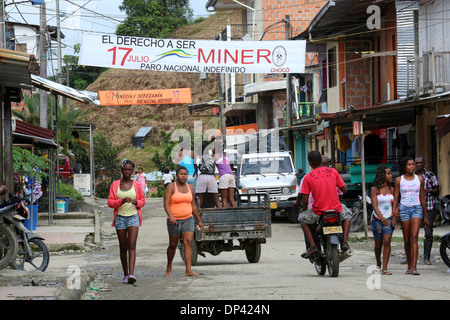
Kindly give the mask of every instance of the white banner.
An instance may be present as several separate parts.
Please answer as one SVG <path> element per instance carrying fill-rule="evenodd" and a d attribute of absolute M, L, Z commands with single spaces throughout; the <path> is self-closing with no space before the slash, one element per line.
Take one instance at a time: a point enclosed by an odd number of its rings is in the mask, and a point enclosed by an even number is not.
<path fill-rule="evenodd" d="M 219 41 L 197 40 L 159 39 L 127 36 L 119 36 L 107 34 L 90 34 L 84 33 L 81 45 L 81 50 L 79 60 L 79 65 L 85 65 L 112 68 L 134 69 L 175 72 L 222 73 L 304 73 L 305 61 L 306 41 L 302 40 L 282 41 Z"/>

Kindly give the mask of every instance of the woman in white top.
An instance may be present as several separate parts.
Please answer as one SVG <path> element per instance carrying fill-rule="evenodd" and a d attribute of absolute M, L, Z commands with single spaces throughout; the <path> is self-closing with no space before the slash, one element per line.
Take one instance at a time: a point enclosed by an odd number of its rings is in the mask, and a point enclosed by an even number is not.
<path fill-rule="evenodd" d="M 379 165 L 376 171 L 374 182 L 374 187 L 372 187 L 370 195 L 373 207 L 371 230 L 372 230 L 375 243 L 374 249 L 378 270 L 385 275 L 389 275 L 393 274 L 387 269 L 387 266 L 391 252 L 391 240 L 393 231 L 395 227 L 395 221 L 392 221 L 392 205 L 394 197 L 392 188 L 388 185 L 392 180 L 392 174 L 390 169 L 382 165 Z M 383 248 L 383 263 L 381 263 L 381 252 Z"/>
<path fill-rule="evenodd" d="M 429 222 L 427 217 L 427 213 L 424 192 L 424 182 L 422 177 L 415 175 L 415 163 L 413 157 L 406 157 L 402 160 L 401 169 L 403 174 L 395 180 L 394 191 L 394 220 L 400 220 L 403 234 L 405 251 L 408 264 L 408 268 L 405 274 L 412 274 L 417 275 L 421 274 L 417 271 L 418 245 L 418 236 L 423 218 L 425 226 L 428 226 Z"/>

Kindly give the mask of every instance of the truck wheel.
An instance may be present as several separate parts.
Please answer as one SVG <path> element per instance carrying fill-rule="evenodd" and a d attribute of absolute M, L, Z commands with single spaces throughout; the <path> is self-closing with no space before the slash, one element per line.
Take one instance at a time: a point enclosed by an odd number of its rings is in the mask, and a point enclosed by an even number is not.
<path fill-rule="evenodd" d="M 247 247 L 249 248 L 245 249 L 246 256 L 249 263 L 255 263 L 259 262 L 261 254 L 261 243 L 259 243 L 255 241 L 254 241 Z"/>
<path fill-rule="evenodd" d="M 198 247 L 197 242 L 194 235 L 194 237 L 192 243 L 192 255 L 191 264 L 192 266 L 196 266 L 197 265 L 198 257 Z M 180 255 L 183 261 L 184 262 L 185 262 L 184 249 L 184 244 L 182 240 L 181 238 L 179 247 Z"/>

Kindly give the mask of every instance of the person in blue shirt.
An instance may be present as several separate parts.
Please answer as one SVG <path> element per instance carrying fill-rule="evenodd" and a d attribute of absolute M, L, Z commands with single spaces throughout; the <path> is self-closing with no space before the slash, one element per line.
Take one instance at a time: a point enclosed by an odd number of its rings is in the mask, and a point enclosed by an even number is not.
<path fill-rule="evenodd" d="M 188 176 L 187 183 L 192 185 L 195 191 L 197 175 L 197 167 L 194 161 L 194 154 L 192 150 L 187 150 L 181 149 L 180 152 L 180 157 L 181 159 L 178 165 L 178 167 L 183 166 L 188 170 Z"/>

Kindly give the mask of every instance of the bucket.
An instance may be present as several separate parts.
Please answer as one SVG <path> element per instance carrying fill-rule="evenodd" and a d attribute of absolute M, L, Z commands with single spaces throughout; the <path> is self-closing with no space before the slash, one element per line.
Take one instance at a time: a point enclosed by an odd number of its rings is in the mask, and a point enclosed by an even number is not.
<path fill-rule="evenodd" d="M 28 208 L 29 212 L 28 219 L 24 220 L 24 225 L 27 229 L 31 231 L 36 229 L 38 221 L 38 205 L 29 205 Z"/>
<path fill-rule="evenodd" d="M 65 213 L 65 200 L 57 200 L 56 203 L 56 213 Z"/>
<path fill-rule="evenodd" d="M 68 212 L 68 208 L 69 198 L 67 197 L 57 197 L 56 199 L 57 213 L 66 213 Z M 60 202 L 60 201 L 65 204 L 63 206 L 63 210 L 62 212 L 58 211 L 58 202 Z"/>

